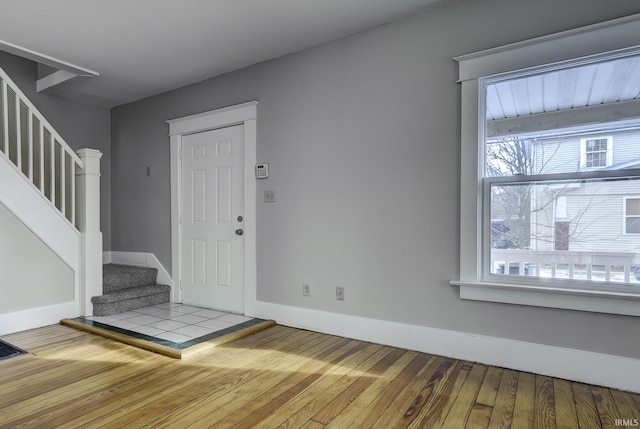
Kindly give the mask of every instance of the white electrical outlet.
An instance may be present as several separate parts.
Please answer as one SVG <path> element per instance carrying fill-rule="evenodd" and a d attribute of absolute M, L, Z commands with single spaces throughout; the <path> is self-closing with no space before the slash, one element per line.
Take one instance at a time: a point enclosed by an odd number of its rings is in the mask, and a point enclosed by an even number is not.
<path fill-rule="evenodd" d="M 344 299 L 344 288 L 342 287 L 336 287 L 336 300 L 340 300 L 343 301 Z"/>
<path fill-rule="evenodd" d="M 311 296 L 310 287 L 311 287 L 310 284 L 305 283 L 302 285 L 303 295 L 304 296 Z"/>

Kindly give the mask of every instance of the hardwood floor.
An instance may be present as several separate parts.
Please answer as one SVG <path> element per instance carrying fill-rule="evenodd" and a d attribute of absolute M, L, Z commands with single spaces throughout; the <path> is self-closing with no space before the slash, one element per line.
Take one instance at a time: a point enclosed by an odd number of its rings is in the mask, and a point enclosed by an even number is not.
<path fill-rule="evenodd" d="M 92 428 L 185 427 L 246 428 L 398 428 L 402 427 L 447 428 L 604 428 L 624 427 L 615 419 L 640 420 L 640 395 L 431 355 L 279 326 L 274 327 L 182 360 L 177 360 L 63 326 L 57 325 L 2 337 L 8 341 L 32 353 L 0 362 L 0 428 Z"/>

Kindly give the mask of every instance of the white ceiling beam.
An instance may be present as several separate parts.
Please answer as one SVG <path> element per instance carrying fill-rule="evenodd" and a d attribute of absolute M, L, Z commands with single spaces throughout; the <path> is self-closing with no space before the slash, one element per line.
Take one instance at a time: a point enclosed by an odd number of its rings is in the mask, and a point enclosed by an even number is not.
<path fill-rule="evenodd" d="M 14 44 L 0 40 L 0 50 L 43 64 L 81 76 L 99 76 L 99 73 L 70 63 Z"/>
<path fill-rule="evenodd" d="M 640 99 L 578 108 L 561 111 L 556 111 L 524 116 L 488 121 L 486 125 L 487 138 L 515 135 L 555 130 L 585 125 L 591 125 L 600 123 L 622 121 L 636 118 L 640 118 Z"/>
<path fill-rule="evenodd" d="M 79 77 L 80 75 L 69 72 L 65 70 L 58 70 L 36 81 L 36 88 L 37 92 L 45 92 L 53 87 L 70 81 L 75 78 Z"/>

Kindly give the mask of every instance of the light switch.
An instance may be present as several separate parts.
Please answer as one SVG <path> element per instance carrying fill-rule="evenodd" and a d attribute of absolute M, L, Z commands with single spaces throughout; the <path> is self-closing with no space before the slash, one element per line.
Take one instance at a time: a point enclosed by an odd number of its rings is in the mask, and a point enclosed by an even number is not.
<path fill-rule="evenodd" d="M 275 202 L 276 202 L 276 192 L 273 190 L 266 190 L 268 191 L 264 191 L 264 200 L 266 203 Z"/>

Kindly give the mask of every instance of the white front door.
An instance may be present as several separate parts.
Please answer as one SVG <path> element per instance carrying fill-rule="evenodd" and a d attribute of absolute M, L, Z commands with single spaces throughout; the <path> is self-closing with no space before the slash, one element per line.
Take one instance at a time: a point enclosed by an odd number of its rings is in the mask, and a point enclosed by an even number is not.
<path fill-rule="evenodd" d="M 181 302 L 190 304 L 240 313 L 244 312 L 244 261 L 243 208 L 243 125 L 229 127 L 183 136 L 182 141 L 182 171 L 181 262 Z"/>

